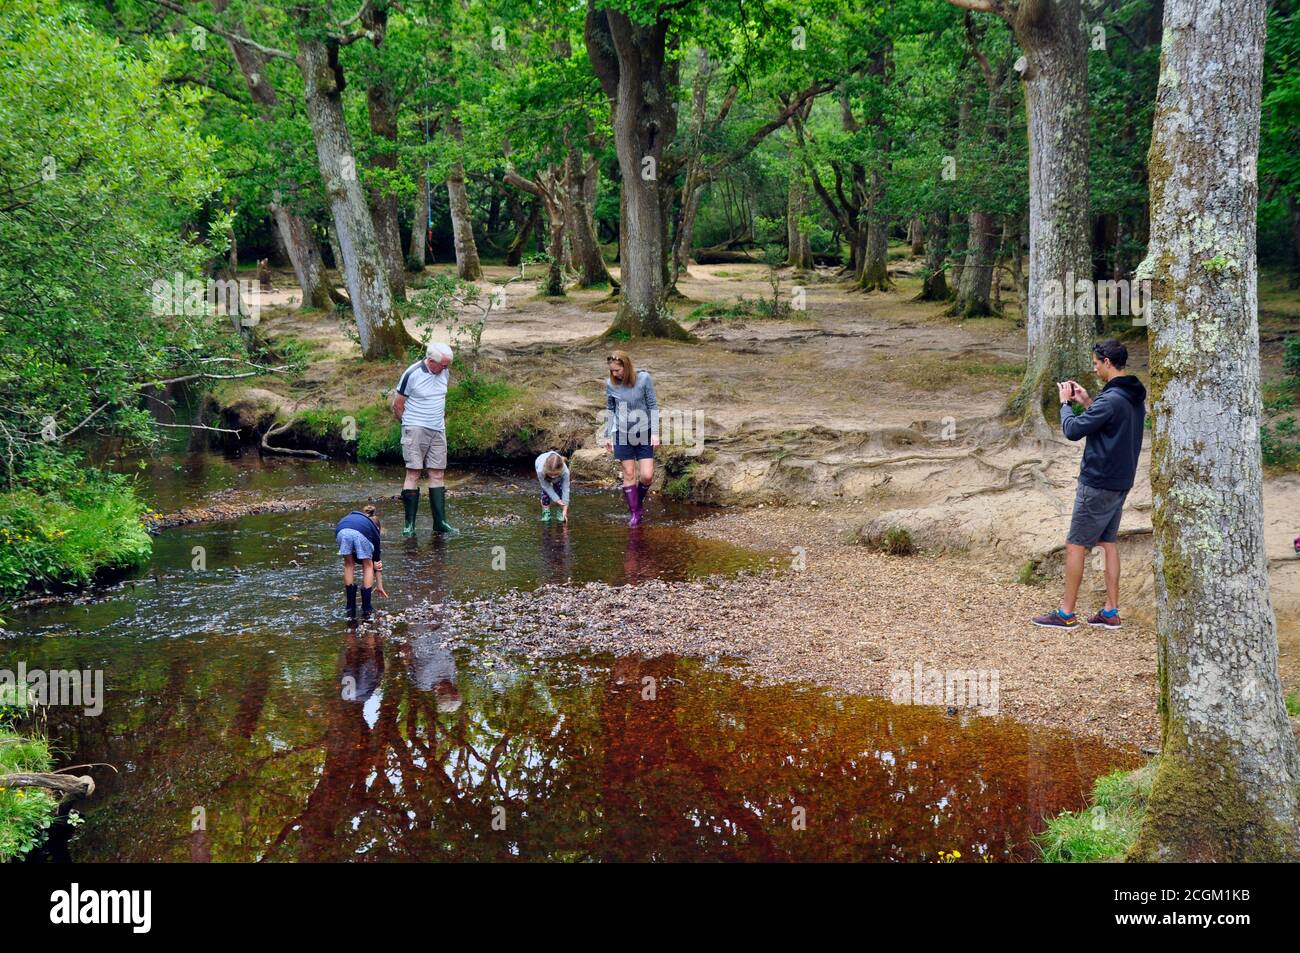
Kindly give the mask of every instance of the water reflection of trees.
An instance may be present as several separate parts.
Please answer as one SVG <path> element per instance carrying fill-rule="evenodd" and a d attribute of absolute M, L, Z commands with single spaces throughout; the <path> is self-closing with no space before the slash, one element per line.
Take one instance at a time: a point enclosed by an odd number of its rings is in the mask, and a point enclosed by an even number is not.
<path fill-rule="evenodd" d="M 403 630 L 384 639 L 364 626 L 333 641 L 270 655 L 276 636 L 251 646 L 177 639 L 123 678 L 133 658 L 117 659 L 115 689 L 103 718 L 64 720 L 53 727 L 77 761 L 114 761 L 124 773 L 104 776 L 91 819 L 72 850 L 74 858 L 102 860 L 583 859 L 919 859 L 957 848 L 965 858 L 1020 856 L 1041 812 L 1080 806 L 1093 776 L 1117 759 L 1099 746 L 976 717 L 966 727 L 936 711 L 781 686 L 751 687 L 685 659 L 563 659 L 531 664 L 484 653 L 444 654 L 436 628 Z M 343 679 L 362 670 L 378 674 L 374 685 L 345 698 Z M 192 807 L 206 809 L 207 831 L 191 833 Z M 806 830 L 797 829 L 798 808 L 807 816 Z"/>

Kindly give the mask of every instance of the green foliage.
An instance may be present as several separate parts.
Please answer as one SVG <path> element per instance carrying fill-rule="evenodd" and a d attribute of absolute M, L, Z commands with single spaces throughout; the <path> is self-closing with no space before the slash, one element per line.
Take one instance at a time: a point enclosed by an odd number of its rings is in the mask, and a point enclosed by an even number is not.
<path fill-rule="evenodd" d="M 472 373 L 454 381 L 447 396 L 446 414 L 448 453 L 457 457 L 470 457 L 479 456 L 489 451 L 500 442 L 507 409 L 522 395 L 521 389 L 502 381 Z"/>
<path fill-rule="evenodd" d="M 363 461 L 401 461 L 401 427 L 387 403 L 379 403 L 362 409 L 355 414 L 357 422 L 357 458 Z"/>
<path fill-rule="evenodd" d="M 21 858 L 44 843 L 59 803 L 49 791 L 33 788 L 0 789 L 0 863 Z M 17 692 L 28 693 L 26 686 L 0 686 L 0 775 L 22 772 L 49 772 L 53 764 L 48 744 L 42 736 L 19 734 L 15 727 L 19 718 L 25 718 L 31 715 L 30 697 L 17 697 Z"/>
<path fill-rule="evenodd" d="M 716 317 L 730 319 L 739 319 L 755 317 L 759 315 L 758 303 L 739 297 L 734 303 L 720 302 L 712 302 L 700 305 L 693 309 L 688 316 L 688 320 L 697 320 Z"/>
<path fill-rule="evenodd" d="M 688 501 L 691 497 L 697 464 L 693 463 L 688 463 L 679 475 L 665 481 L 663 487 L 663 494 L 666 498 L 682 501 Z"/>
<path fill-rule="evenodd" d="M 1039 566 L 1037 561 L 1031 559 L 1022 564 L 1016 575 L 1015 580 L 1019 584 L 1031 586 L 1040 586 L 1044 584 L 1046 580 L 1039 572 Z"/>
<path fill-rule="evenodd" d="M 1065 812 L 1049 820 L 1045 830 L 1034 838 L 1044 861 L 1050 863 L 1090 862 L 1116 859 L 1125 855 L 1136 839 L 1139 832 L 1154 769 L 1153 764 L 1137 771 L 1116 771 L 1095 780 L 1091 805 L 1086 811 Z"/>
<path fill-rule="evenodd" d="M 237 356 L 243 347 L 227 320 L 203 313 L 185 315 L 183 303 L 158 300 L 154 283 L 195 277 L 213 252 L 181 230 L 206 214 L 202 204 L 220 186 L 212 159 L 218 143 L 198 133 L 200 92 L 165 80 L 182 42 L 179 38 L 153 38 L 131 52 L 93 28 L 79 8 L 49 0 L 10 0 L 0 30 L 0 126 L 6 130 L 0 149 L 0 336 L 4 341 L 0 370 L 0 401 L 5 419 L 0 431 L 0 456 L 6 463 L 3 479 L 12 484 L 26 457 L 43 445 L 62 445 L 70 433 L 114 432 L 145 443 L 153 439 L 152 419 L 142 406 L 141 386 L 202 368 L 204 358 Z M 226 227 L 214 211 L 209 231 L 224 236 Z"/>
<path fill-rule="evenodd" d="M 894 526 L 864 540 L 867 545 L 878 551 L 889 555 L 900 556 L 909 556 L 915 554 L 916 548 L 911 533 L 907 528 L 899 526 Z"/>
<path fill-rule="evenodd" d="M 1260 428 L 1260 440 L 1262 457 L 1265 465 L 1276 467 L 1287 467 L 1295 465 L 1300 459 L 1300 442 L 1296 438 L 1296 420 L 1294 416 L 1287 416 L 1271 424 L 1263 424 Z"/>
<path fill-rule="evenodd" d="M 145 564 L 152 553 L 152 543 L 140 520 L 146 511 L 128 482 L 120 476 L 88 470 L 73 480 L 43 485 L 44 493 L 23 485 L 0 495 L 0 592 L 12 595 L 30 587 L 55 588 L 86 585 L 102 571 Z"/>

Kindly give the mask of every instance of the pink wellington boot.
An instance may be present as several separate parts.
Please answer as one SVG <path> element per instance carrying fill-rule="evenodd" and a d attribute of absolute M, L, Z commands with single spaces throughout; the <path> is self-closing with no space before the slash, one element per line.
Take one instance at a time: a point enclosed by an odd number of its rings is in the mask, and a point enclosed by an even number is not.
<path fill-rule="evenodd" d="M 624 486 L 623 491 L 627 504 L 630 515 L 628 527 L 635 527 L 640 524 L 641 516 L 641 509 L 638 489 L 636 485 L 631 486 Z"/>

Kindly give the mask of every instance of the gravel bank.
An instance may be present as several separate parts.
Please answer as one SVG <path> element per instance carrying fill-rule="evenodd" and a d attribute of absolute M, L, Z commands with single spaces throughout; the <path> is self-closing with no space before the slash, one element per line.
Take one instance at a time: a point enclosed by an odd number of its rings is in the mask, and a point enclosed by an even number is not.
<path fill-rule="evenodd" d="M 1068 632 L 1032 627 L 1026 619 L 1052 607 L 1060 596 L 1053 586 L 1037 588 L 1011 582 L 1009 569 L 959 557 L 890 557 L 838 542 L 840 529 L 854 510 L 767 508 L 730 512 L 698 524 L 700 534 L 770 549 L 804 548 L 804 567 L 677 583 L 654 581 L 634 586 L 545 586 L 533 592 L 511 592 L 485 600 L 418 606 L 385 622 L 439 623 L 450 646 L 492 635 L 493 644 L 539 657 L 582 649 L 649 656 L 671 653 L 742 662 L 751 676 L 764 681 L 817 683 L 851 693 L 890 697 L 900 673 L 969 670 L 998 673 L 998 713 L 1027 722 L 1103 737 L 1111 743 L 1152 748 L 1157 743 L 1155 633 L 1130 622 L 1118 632 L 1086 627 Z"/>

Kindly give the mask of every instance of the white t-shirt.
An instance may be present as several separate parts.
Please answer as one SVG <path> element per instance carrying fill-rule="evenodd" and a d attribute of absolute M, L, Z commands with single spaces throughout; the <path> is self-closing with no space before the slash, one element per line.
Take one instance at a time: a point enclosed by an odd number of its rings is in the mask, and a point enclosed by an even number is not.
<path fill-rule="evenodd" d="M 444 413 L 449 377 L 447 368 L 436 374 L 429 371 L 423 359 L 408 367 L 402 375 L 396 391 L 407 398 L 402 417 L 402 425 L 406 427 L 423 427 L 438 431 L 444 431 Z"/>

